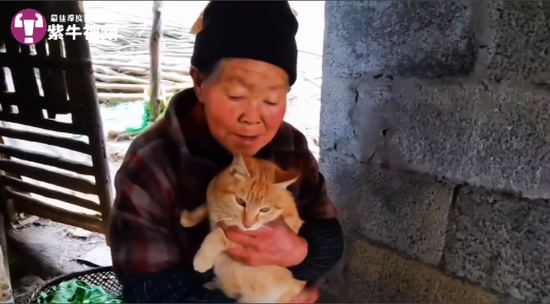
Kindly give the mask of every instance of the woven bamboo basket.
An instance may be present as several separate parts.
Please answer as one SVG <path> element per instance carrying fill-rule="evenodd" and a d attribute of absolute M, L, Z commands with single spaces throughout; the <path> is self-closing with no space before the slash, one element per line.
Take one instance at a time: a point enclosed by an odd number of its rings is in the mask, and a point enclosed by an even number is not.
<path fill-rule="evenodd" d="M 77 279 L 89 284 L 101 287 L 107 292 L 114 295 L 120 295 L 122 291 L 122 287 L 115 277 L 112 267 L 100 267 L 84 271 L 61 276 L 48 281 L 30 295 L 28 303 L 36 303 L 36 301 L 41 292 L 49 292 L 53 291 L 55 287 L 61 283 L 74 279 Z"/>

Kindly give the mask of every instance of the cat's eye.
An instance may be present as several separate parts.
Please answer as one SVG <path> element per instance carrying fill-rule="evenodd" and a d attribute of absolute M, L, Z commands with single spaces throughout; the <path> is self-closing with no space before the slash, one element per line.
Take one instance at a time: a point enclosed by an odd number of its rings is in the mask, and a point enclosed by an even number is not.
<path fill-rule="evenodd" d="M 246 202 L 242 199 L 237 197 L 236 200 L 236 201 L 239 205 L 244 207 L 245 205 L 246 207 Z"/>
<path fill-rule="evenodd" d="M 271 209 L 268 207 L 263 207 L 265 208 L 261 208 L 260 211 L 261 212 L 265 213 L 269 211 Z"/>

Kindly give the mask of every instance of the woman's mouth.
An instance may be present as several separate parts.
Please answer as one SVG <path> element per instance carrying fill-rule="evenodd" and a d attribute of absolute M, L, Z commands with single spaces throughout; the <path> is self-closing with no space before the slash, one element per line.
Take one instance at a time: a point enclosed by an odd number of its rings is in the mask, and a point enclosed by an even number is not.
<path fill-rule="evenodd" d="M 258 138 L 260 136 L 247 136 L 243 135 L 235 134 L 238 139 L 239 137 L 239 140 L 245 143 L 250 144 L 254 143 Z"/>

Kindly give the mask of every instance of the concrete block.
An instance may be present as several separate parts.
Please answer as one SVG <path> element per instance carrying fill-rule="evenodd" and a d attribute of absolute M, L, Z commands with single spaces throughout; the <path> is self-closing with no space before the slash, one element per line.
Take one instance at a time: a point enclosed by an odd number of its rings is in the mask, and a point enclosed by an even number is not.
<path fill-rule="evenodd" d="M 405 259 L 389 250 L 380 248 L 361 240 L 355 239 L 349 239 L 347 248 L 350 253 L 346 262 L 346 269 L 345 273 L 347 289 L 338 293 L 348 301 L 354 303 L 479 303 L 499 303 L 499 299 L 496 295 L 465 283 L 458 279 L 450 277 L 439 271 L 416 261 Z"/>
<path fill-rule="evenodd" d="M 350 111 L 352 124 L 357 143 L 353 155 L 364 162 L 374 146 L 386 141 L 388 145 L 399 151 L 409 169 L 489 188 L 521 192 L 528 198 L 550 198 L 550 144 L 550 94 L 545 91 L 521 90 L 515 87 L 501 86 L 490 87 L 483 84 L 457 84 L 414 81 L 397 81 L 380 80 L 363 82 L 357 87 L 359 98 Z M 381 139 L 381 130 L 389 127 L 385 137 Z M 380 94 L 380 86 L 386 86 L 384 93 Z M 376 124 L 376 120 L 385 124 Z"/>
<path fill-rule="evenodd" d="M 550 297 L 550 207 L 545 201 L 525 201 L 513 196 L 505 196 L 467 187 L 460 190 L 455 204 L 450 213 L 449 226 L 443 261 L 446 269 L 455 274 L 503 293 L 509 294 L 522 302 L 533 303 L 549 303 Z"/>
<path fill-rule="evenodd" d="M 354 103 L 356 98 L 356 91 L 351 85 L 351 80 L 339 78 L 328 74 L 323 74 L 323 84 L 321 88 L 322 101 L 321 102 L 320 116 L 319 145 L 321 149 L 330 149 L 340 141 L 353 138 L 354 132 L 348 114 Z"/>
<path fill-rule="evenodd" d="M 359 77 L 371 74 L 375 75 L 381 73 L 404 77 L 433 78 L 469 75 L 474 70 L 477 53 L 474 40 L 474 33 L 471 28 L 476 2 L 466 1 L 327 1 L 325 5 L 325 27 L 324 74 L 329 70 L 339 77 Z"/>
<path fill-rule="evenodd" d="M 354 158 L 346 157 L 338 152 L 322 151 L 320 163 L 321 170 L 325 176 L 329 192 L 338 206 L 344 229 L 349 233 L 355 233 L 372 240 L 380 242 L 407 254 L 421 259 L 429 264 L 438 264 L 441 257 L 447 225 L 447 217 L 451 200 L 452 185 L 438 182 L 432 177 L 379 169 L 374 166 L 367 166 L 359 164 Z"/>
<path fill-rule="evenodd" d="M 486 73 L 490 79 L 499 82 L 529 82 L 539 84 L 550 84 L 550 34 L 550 21 L 548 17 L 550 13 L 550 2 L 544 1 L 487 1 L 485 5 L 487 11 L 485 20 L 480 18 L 479 22 L 484 24 L 487 32 L 479 36 L 481 45 L 487 46 L 481 50 L 487 54 L 481 56 L 487 57 Z"/>

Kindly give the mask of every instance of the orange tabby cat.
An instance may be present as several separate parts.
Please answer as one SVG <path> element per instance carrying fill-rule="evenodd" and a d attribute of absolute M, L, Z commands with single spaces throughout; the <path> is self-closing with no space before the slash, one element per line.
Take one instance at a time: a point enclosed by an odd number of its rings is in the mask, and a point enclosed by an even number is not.
<path fill-rule="evenodd" d="M 296 234 L 303 223 L 298 214 L 296 205 L 292 195 L 286 188 L 298 179 L 297 173 L 285 171 L 268 161 L 235 155 L 232 164 L 212 180 L 207 191 L 207 203 L 191 212 L 184 210 L 181 215 L 181 224 L 185 227 L 192 227 L 209 217 L 211 226 L 211 231 L 204 240 L 193 261 L 195 270 L 202 273 L 214 267 L 216 278 L 204 286 L 210 289 L 220 289 L 228 296 L 242 303 L 288 303 L 298 295 L 307 282 L 295 280 L 290 271 L 286 268 L 273 265 L 252 267 L 231 259 L 224 251 L 234 245 L 227 239 L 223 231 L 217 224 L 221 222 L 228 225 L 235 225 L 244 230 L 254 230 L 264 227 L 268 227 L 267 223 L 281 216 Z"/>
<path fill-rule="evenodd" d="M 203 9 L 197 19 L 192 26 L 190 32 L 191 34 L 195 34 L 195 35 L 201 31 L 203 27 L 202 20 L 203 22 L 203 19 L 204 9 Z M 298 16 L 298 12 L 295 9 L 291 8 L 292 12 L 296 17 Z M 210 1 L 205 8 L 206 8 L 211 1 Z"/>

